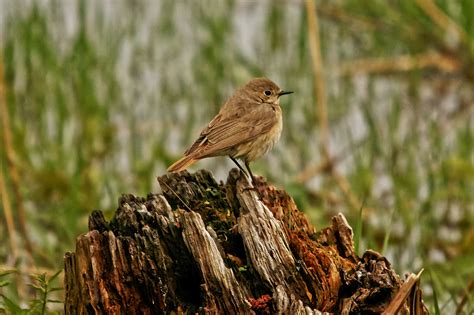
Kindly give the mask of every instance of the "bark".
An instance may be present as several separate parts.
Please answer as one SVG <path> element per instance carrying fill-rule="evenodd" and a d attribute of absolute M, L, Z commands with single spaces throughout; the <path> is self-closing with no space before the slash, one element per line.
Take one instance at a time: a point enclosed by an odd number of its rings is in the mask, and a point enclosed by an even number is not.
<path fill-rule="evenodd" d="M 75 252 L 65 254 L 65 314 L 155 314 L 175 312 L 221 314 L 253 313 L 264 314 L 318 314 L 325 312 L 348 314 L 375 314 L 384 312 L 403 284 L 386 259 L 376 252 L 368 251 L 360 258 L 354 253 L 353 233 L 344 216 L 339 214 L 333 218 L 331 226 L 316 232 L 288 194 L 268 184 L 258 177 L 255 190 L 237 170 L 232 170 L 225 184 L 216 182 L 208 171 L 202 171 L 192 174 L 186 172 L 161 176 L 158 180 L 163 194 L 149 194 L 145 199 L 126 194 L 120 198 L 118 209 L 110 222 L 106 221 L 100 211 L 93 211 L 89 219 L 89 232 L 77 238 Z M 393 308 L 409 314 L 410 295 Z M 422 313 L 426 311 L 421 299 L 421 292 L 418 287 L 414 299 Z"/>

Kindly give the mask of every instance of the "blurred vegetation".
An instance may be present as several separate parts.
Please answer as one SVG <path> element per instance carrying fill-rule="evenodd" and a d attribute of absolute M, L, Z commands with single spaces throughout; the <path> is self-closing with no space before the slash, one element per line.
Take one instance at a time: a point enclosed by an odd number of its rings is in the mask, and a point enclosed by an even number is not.
<path fill-rule="evenodd" d="M 266 176 L 272 183 L 287 190 L 318 227 L 324 226 L 335 212 L 344 212 L 355 229 L 360 253 L 369 247 L 383 252 L 399 272 L 426 270 L 422 279 L 425 299 L 434 313 L 474 313 L 474 0 L 316 1 L 327 99 L 330 161 L 320 155 L 320 129 L 308 35 L 307 13 L 304 1 L 291 0 L 265 1 L 80 1 L 23 1 L 5 0 L 0 2 L 2 91 L 0 170 L 0 244 L 0 309 L 16 307 L 47 313 L 46 302 L 49 292 L 47 279 L 56 278 L 64 252 L 73 249 L 75 237 L 87 230 L 87 215 L 98 207 L 111 217 L 119 194 L 128 192 L 142 195 L 159 190 L 155 177 L 165 172 L 167 166 L 181 154 L 235 88 L 255 76 L 266 76 L 296 93 L 283 101 L 284 127 L 281 143 L 263 160 L 255 163 L 254 172 Z M 209 168 L 222 180 L 233 165 L 222 157 L 199 162 L 193 169 Z M 30 290 L 24 284 L 37 282 L 42 290 Z M 50 275 L 30 278 L 29 273 Z"/>

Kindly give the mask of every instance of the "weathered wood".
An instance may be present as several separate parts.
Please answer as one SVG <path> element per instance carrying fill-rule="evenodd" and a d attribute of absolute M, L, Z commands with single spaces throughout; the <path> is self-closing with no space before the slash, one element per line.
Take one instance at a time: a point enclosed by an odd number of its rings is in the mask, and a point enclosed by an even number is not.
<path fill-rule="evenodd" d="M 250 304 L 246 301 L 249 294 L 245 287 L 240 285 L 237 280 L 232 269 L 226 267 L 223 257 L 219 251 L 217 238 L 212 238 L 211 234 L 215 235 L 215 231 L 210 233 L 205 227 L 201 217 L 197 212 L 182 212 L 181 218 L 183 233 L 182 233 L 184 241 L 191 254 L 198 265 L 204 283 L 201 285 L 205 298 L 206 311 L 215 313 L 222 309 L 232 313 L 246 312 L 250 312 Z M 219 291 L 219 295 L 214 294 Z"/>
<path fill-rule="evenodd" d="M 387 260 L 376 252 L 368 251 L 359 259 L 354 251 L 352 230 L 342 214 L 333 217 L 331 226 L 316 232 L 296 206 L 289 195 L 257 178 L 257 187 L 253 189 L 237 170 L 232 170 L 226 184 L 216 182 L 208 172 L 170 174 L 158 178 L 163 194 L 151 194 L 144 198 L 127 195 L 121 197 L 117 211 L 109 224 L 100 211 L 94 211 L 89 218 L 89 232 L 77 238 L 75 252 L 65 254 L 65 314 L 154 314 L 184 311 L 188 313 L 231 314 L 243 313 L 318 314 L 328 312 L 349 314 L 364 313 L 382 313 L 403 283 L 391 268 Z M 417 299 L 422 299 L 419 291 Z"/>

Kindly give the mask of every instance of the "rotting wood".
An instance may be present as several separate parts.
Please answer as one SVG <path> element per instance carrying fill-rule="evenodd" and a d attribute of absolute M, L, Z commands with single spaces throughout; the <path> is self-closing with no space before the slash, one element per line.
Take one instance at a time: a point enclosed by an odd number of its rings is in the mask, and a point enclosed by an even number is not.
<path fill-rule="evenodd" d="M 89 219 L 89 232 L 77 238 L 75 252 L 65 254 L 65 314 L 151 314 L 175 312 L 221 314 L 253 313 L 264 314 L 322 314 L 326 312 L 346 314 L 370 313 L 375 314 L 383 312 L 403 284 L 384 257 L 374 251 L 367 251 L 360 259 L 354 251 L 352 230 L 342 214 L 333 217 L 331 226 L 316 232 L 287 193 L 268 184 L 261 178 L 256 179 L 257 187 L 253 190 L 237 170 L 232 170 L 225 184 L 216 182 L 209 172 L 169 174 L 158 178 L 163 194 L 149 194 L 145 199 L 126 194 L 120 198 L 118 208 L 112 220 L 107 222 L 100 211 L 93 211 Z M 416 300 L 421 301 L 421 291 L 416 291 Z M 406 302 L 402 312 L 407 313 L 410 309 Z M 423 303 L 417 310 L 427 313 Z"/>

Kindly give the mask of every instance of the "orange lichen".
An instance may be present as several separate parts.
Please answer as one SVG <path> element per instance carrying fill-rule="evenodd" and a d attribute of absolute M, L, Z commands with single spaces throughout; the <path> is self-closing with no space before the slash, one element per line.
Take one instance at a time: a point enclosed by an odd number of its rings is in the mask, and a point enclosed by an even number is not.
<path fill-rule="evenodd" d="M 272 299 L 270 295 L 266 294 L 265 294 L 256 299 L 250 298 L 249 297 L 249 302 L 251 305 L 252 310 L 257 311 L 255 312 L 267 314 L 270 313 L 270 307 L 269 303 Z"/>

